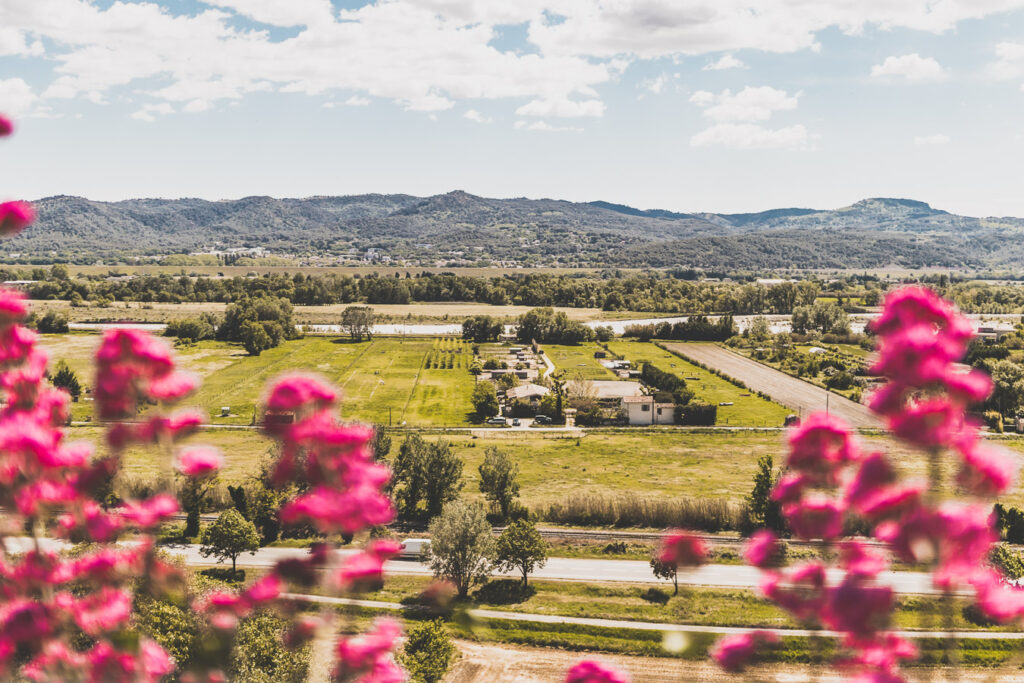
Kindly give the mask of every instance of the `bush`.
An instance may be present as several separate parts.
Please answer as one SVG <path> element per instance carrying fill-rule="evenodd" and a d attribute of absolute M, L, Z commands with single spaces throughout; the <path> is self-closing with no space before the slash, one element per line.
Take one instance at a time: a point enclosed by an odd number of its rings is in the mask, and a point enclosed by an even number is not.
<path fill-rule="evenodd" d="M 232 680 L 254 683 L 298 683 L 305 680 L 310 659 L 310 650 L 308 646 L 295 649 L 285 647 L 283 640 L 287 625 L 283 619 L 267 612 L 260 612 L 240 622 L 237 633 L 235 647 L 232 653 L 231 666 L 234 673 Z"/>
<path fill-rule="evenodd" d="M 67 333 L 69 330 L 69 324 L 67 316 L 62 313 L 52 310 L 47 312 L 37 321 L 36 328 L 41 333 Z"/>
<path fill-rule="evenodd" d="M 991 410 L 984 412 L 983 417 L 986 425 L 993 431 L 997 433 L 1004 433 L 1003 416 L 997 411 Z"/>
<path fill-rule="evenodd" d="M 717 419 L 717 406 L 712 404 L 692 402 L 684 405 L 677 405 L 675 409 L 676 415 L 676 423 L 681 425 L 704 426 L 715 426 Z"/>
<path fill-rule="evenodd" d="M 401 657 L 401 663 L 410 675 L 412 681 L 419 683 L 436 683 L 442 679 L 450 667 L 454 651 L 454 646 L 447 628 L 441 619 L 418 624 L 410 629 Z"/>

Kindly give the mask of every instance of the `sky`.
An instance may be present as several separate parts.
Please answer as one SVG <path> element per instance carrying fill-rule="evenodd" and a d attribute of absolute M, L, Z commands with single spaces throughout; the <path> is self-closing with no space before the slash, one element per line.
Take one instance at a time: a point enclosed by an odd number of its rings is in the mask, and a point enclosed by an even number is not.
<path fill-rule="evenodd" d="M 370 193 L 436 194 L 458 189 L 482 196 L 600 200 L 680 211 L 746 212 L 782 207 L 837 208 L 867 197 L 907 197 L 967 216 L 1024 215 L 1024 0 L 333 0 L 0 0 L 0 110 L 15 118 L 19 130 L 0 145 L 0 198 L 34 199 L 63 193 L 102 200 L 148 197 L 227 199 L 253 195 L 292 197 Z"/>

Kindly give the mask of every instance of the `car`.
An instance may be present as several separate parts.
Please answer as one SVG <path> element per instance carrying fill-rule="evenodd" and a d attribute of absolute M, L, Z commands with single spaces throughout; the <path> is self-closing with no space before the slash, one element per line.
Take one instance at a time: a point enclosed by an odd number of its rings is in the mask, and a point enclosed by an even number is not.
<path fill-rule="evenodd" d="M 512 426 L 517 427 L 521 425 L 521 422 L 519 418 L 514 418 L 512 421 Z"/>
<path fill-rule="evenodd" d="M 410 559 L 419 560 L 423 558 L 430 545 L 429 539 L 415 538 L 406 539 L 400 544 L 401 548 L 399 555 L 399 559 Z"/>
<path fill-rule="evenodd" d="M 485 424 L 496 426 L 507 426 L 506 419 L 501 417 L 492 417 L 487 420 Z"/>
<path fill-rule="evenodd" d="M 550 425 L 552 422 L 551 418 L 545 415 L 537 415 L 534 420 L 534 424 L 543 425 Z"/>

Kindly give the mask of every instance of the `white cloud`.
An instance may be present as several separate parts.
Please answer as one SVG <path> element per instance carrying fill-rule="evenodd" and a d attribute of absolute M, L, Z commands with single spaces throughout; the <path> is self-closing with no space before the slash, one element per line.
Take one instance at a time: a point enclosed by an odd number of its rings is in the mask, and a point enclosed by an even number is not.
<path fill-rule="evenodd" d="M 212 106 L 208 101 L 200 99 L 196 99 L 188 102 L 182 107 L 182 111 L 188 113 L 198 113 L 206 111 Z"/>
<path fill-rule="evenodd" d="M 701 70 L 722 70 L 742 68 L 747 68 L 746 64 L 737 58 L 730 54 L 726 54 L 719 59 L 704 66 Z"/>
<path fill-rule="evenodd" d="M 988 66 L 988 71 L 993 77 L 1003 79 L 1018 78 L 1024 75 L 1024 43 L 1001 42 L 997 44 L 995 48 L 997 60 Z"/>
<path fill-rule="evenodd" d="M 939 146 L 948 144 L 950 142 L 950 138 L 944 134 L 936 134 L 928 136 L 916 136 L 912 139 L 915 145 L 924 146 Z"/>
<path fill-rule="evenodd" d="M 241 15 L 258 22 L 281 27 L 304 26 L 314 26 L 319 23 L 332 21 L 333 11 L 330 0 L 201 0 L 204 4 L 232 10 Z"/>
<path fill-rule="evenodd" d="M 173 113 L 174 109 L 169 103 L 148 103 L 138 110 L 131 114 L 131 118 L 146 122 L 152 122 L 156 121 L 157 115 L 167 115 Z"/>
<path fill-rule="evenodd" d="M 659 94 L 663 91 L 665 86 L 669 82 L 669 78 L 666 74 L 662 74 L 654 78 L 646 80 L 641 83 L 641 87 L 654 94 Z"/>
<path fill-rule="evenodd" d="M 718 124 L 691 137 L 690 144 L 694 147 L 720 146 L 737 150 L 807 148 L 813 137 L 802 124 L 776 129 L 771 129 L 755 124 Z"/>
<path fill-rule="evenodd" d="M 817 48 L 817 32 L 832 27 L 851 34 L 870 26 L 943 32 L 954 28 L 958 22 L 1024 6 L 1024 0 L 817 0 L 521 0 L 509 3 L 474 0 L 378 0 L 355 9 L 335 9 L 330 0 L 202 0 L 197 11 L 175 14 L 181 3 L 158 4 L 152 0 L 100 3 L 90 0 L 30 0 L 0 3 L 0 54 L 36 55 L 44 44 L 55 76 L 42 98 L 90 98 L 100 102 L 117 90 L 141 91 L 172 104 L 240 99 L 250 93 L 271 90 L 319 96 L 339 92 L 391 100 L 414 111 L 437 112 L 469 99 L 530 101 L 523 116 L 600 116 L 605 108 L 596 89 L 618 77 L 637 59 L 726 54 L 746 49 L 785 52 Z M 506 25 L 526 25 L 527 49 L 499 49 L 492 43 Z M 263 28 L 251 29 L 236 20 L 239 15 L 273 26 L 297 28 L 288 38 L 277 37 Z"/>
<path fill-rule="evenodd" d="M 580 101 L 566 99 L 534 100 L 518 108 L 516 114 L 522 116 L 553 117 L 565 118 L 582 117 L 599 117 L 603 115 L 606 106 L 602 101 L 595 99 Z"/>
<path fill-rule="evenodd" d="M 883 63 L 874 65 L 871 70 L 871 77 L 903 78 L 912 81 L 935 81 L 944 79 L 947 71 L 933 58 L 925 58 L 916 53 L 899 56 L 888 56 Z"/>
<path fill-rule="evenodd" d="M 485 124 L 490 123 L 494 120 L 492 118 L 483 116 L 480 112 L 474 109 L 470 109 L 465 112 L 464 115 L 465 118 L 475 122 Z"/>
<path fill-rule="evenodd" d="M 372 103 L 369 99 L 358 95 L 354 95 L 345 100 L 345 105 L 350 106 L 362 107 L 363 106 L 367 106 Z"/>
<path fill-rule="evenodd" d="M 796 109 L 800 92 L 791 96 L 785 91 L 766 86 L 748 87 L 734 95 L 728 88 L 717 95 L 707 91 L 696 91 L 689 101 L 704 109 L 705 116 L 719 123 L 767 121 L 777 111 Z"/>
<path fill-rule="evenodd" d="M 0 80 L 0 107 L 4 113 L 14 117 L 29 116 L 37 104 L 39 98 L 28 83 L 19 77 L 10 79 Z"/>
<path fill-rule="evenodd" d="M 529 122 L 520 120 L 515 122 L 514 128 L 523 130 L 547 132 L 583 132 L 582 128 L 571 126 L 553 126 L 543 121 L 537 121 Z"/>

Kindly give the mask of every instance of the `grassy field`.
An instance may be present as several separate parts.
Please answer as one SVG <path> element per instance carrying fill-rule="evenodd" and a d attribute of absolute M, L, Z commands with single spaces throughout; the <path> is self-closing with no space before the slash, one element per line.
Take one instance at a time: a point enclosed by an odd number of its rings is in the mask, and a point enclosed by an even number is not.
<path fill-rule="evenodd" d="M 266 351 L 257 357 L 250 356 L 237 344 L 209 341 L 176 350 L 180 366 L 202 377 L 201 389 L 191 398 L 191 404 L 206 411 L 214 424 L 251 425 L 255 410 L 270 380 L 285 372 L 303 371 L 319 373 L 343 391 L 342 416 L 347 419 L 386 424 L 435 427 L 464 425 L 473 409 L 469 400 L 475 378 L 468 372 L 470 353 L 468 344 L 453 338 L 378 338 L 368 342 L 352 343 L 344 339 L 310 336 Z M 91 384 L 91 360 L 101 335 L 72 333 L 65 335 L 43 335 L 42 346 L 50 353 L 51 361 L 65 360 L 86 385 Z M 92 408 L 87 400 L 74 406 L 74 419 L 85 419 Z M 230 417 L 220 418 L 221 407 L 230 407 Z"/>
<path fill-rule="evenodd" d="M 601 347 L 595 343 L 584 343 L 577 345 L 543 345 L 542 347 L 545 353 L 555 365 L 557 373 L 560 377 L 564 373 L 564 378 L 570 378 L 578 376 L 588 380 L 613 380 L 618 379 L 614 373 L 601 365 L 594 355 L 595 351 L 602 351 Z"/>
<path fill-rule="evenodd" d="M 608 345 L 611 350 L 634 363 L 637 367 L 644 362 L 650 362 L 665 371 L 670 372 L 686 379 L 688 388 L 695 392 L 697 400 L 714 404 L 733 403 L 727 406 L 719 406 L 717 424 L 731 426 L 777 427 L 782 425 L 790 410 L 738 387 L 716 375 L 658 347 L 651 343 L 635 341 L 611 341 Z"/>
<path fill-rule="evenodd" d="M 507 451 L 519 465 L 522 503 L 536 509 L 577 496 L 617 497 L 627 495 L 652 498 L 693 497 L 720 498 L 739 504 L 748 495 L 760 455 L 773 455 L 777 466 L 783 462 L 786 446 L 783 432 L 632 429 L 591 431 L 578 439 L 554 432 L 521 431 L 424 433 L 426 440 L 446 439 L 464 462 L 463 495 L 469 499 L 482 500 L 478 487 L 478 468 L 489 445 Z M 224 452 L 226 463 L 222 479 L 224 483 L 237 483 L 256 471 L 259 461 L 273 444 L 254 429 L 210 429 L 192 440 L 217 446 Z M 926 474 L 925 457 L 881 436 L 864 439 L 864 447 L 887 450 L 906 477 L 922 478 Z M 167 457 L 151 449 L 130 451 L 125 458 L 126 473 L 149 478 L 160 473 Z M 69 439 L 99 440 L 100 430 L 93 426 L 69 428 Z M 1024 438 L 1005 438 L 996 443 L 1024 455 Z M 1004 504 L 1024 506 L 1024 496 L 1017 487 L 1000 499 Z M 952 483 L 956 465 L 952 458 L 945 461 L 944 480 Z M 401 431 L 393 432 L 392 458 L 405 438 Z"/>

